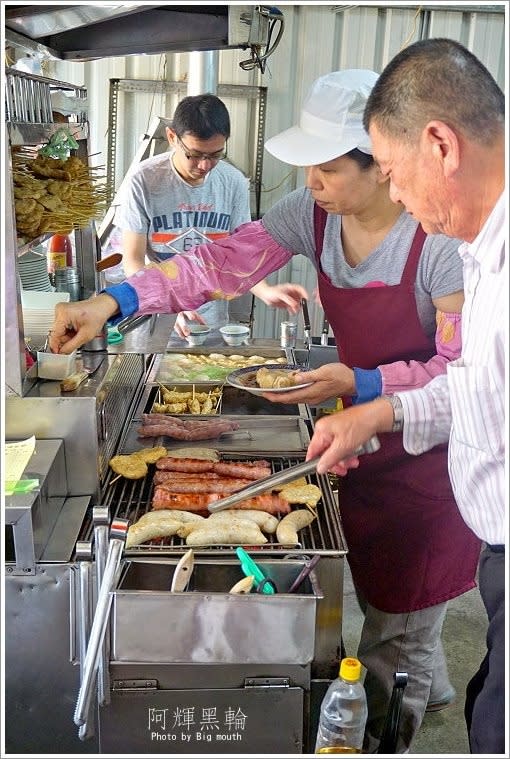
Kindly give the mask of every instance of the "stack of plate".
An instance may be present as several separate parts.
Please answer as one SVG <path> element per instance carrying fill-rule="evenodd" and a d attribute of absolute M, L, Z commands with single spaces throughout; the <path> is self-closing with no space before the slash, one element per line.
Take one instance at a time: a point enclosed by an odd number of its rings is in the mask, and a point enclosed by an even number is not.
<path fill-rule="evenodd" d="M 54 320 L 54 312 L 55 304 L 59 302 L 69 302 L 70 296 L 68 292 L 43 292 L 31 290 L 21 290 L 21 298 L 25 339 L 32 349 L 41 349 L 45 342 L 50 328 Z"/>
<path fill-rule="evenodd" d="M 47 269 L 47 261 L 46 256 L 30 250 L 18 259 L 18 268 L 23 290 L 35 290 L 40 291 L 53 292 L 54 289 L 51 284 Z"/>

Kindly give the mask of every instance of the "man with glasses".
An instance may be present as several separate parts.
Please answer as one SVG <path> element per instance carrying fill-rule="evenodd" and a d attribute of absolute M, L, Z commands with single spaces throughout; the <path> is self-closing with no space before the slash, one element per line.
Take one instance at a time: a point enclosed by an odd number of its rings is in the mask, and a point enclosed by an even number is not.
<path fill-rule="evenodd" d="M 171 150 L 143 161 L 134 167 L 128 175 L 115 216 L 115 224 L 122 232 L 122 247 L 124 272 L 128 276 L 143 268 L 147 259 L 152 262 L 164 262 L 178 253 L 185 253 L 203 242 L 221 240 L 242 224 L 251 221 L 248 179 L 235 167 L 223 160 L 227 153 L 227 141 L 230 135 L 230 120 L 226 105 L 212 93 L 184 97 L 177 106 L 170 126 L 166 126 L 166 134 Z M 205 304 L 195 311 L 181 311 L 174 327 L 181 338 L 189 334 L 189 321 L 194 320 L 216 329 L 228 323 L 228 301 L 219 299 Z M 261 281 L 251 291 L 269 305 L 288 308 L 295 312 L 306 292 L 301 286 L 283 285 L 272 287 Z"/>

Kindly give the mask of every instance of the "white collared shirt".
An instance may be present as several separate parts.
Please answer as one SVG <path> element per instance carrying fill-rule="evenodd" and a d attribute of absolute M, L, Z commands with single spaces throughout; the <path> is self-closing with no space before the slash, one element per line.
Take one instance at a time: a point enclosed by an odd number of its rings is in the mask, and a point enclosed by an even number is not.
<path fill-rule="evenodd" d="M 403 446 L 409 453 L 419 454 L 449 439 L 449 471 L 456 500 L 463 518 L 477 536 L 490 544 L 504 544 L 506 535 L 505 440 L 505 365 L 508 336 L 508 306 L 509 294 L 505 236 L 508 225 L 505 215 L 505 196 L 502 195 L 476 238 L 471 244 L 463 243 L 458 250 L 463 262 L 465 301 L 462 312 L 462 356 L 447 366 L 447 374 L 436 377 L 423 388 L 398 394 L 402 401 L 404 412 Z"/>

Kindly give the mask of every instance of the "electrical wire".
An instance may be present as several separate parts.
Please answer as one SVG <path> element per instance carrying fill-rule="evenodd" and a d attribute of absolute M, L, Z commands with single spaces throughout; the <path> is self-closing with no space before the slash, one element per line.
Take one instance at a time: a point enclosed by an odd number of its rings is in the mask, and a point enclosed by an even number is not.
<path fill-rule="evenodd" d="M 263 14 L 270 19 L 266 44 L 264 46 L 258 45 L 250 45 L 250 58 L 238 64 L 243 70 L 248 71 L 258 67 L 261 72 L 265 73 L 266 64 L 267 60 L 277 47 L 283 34 L 284 28 L 284 16 L 278 9 L 274 8 Z M 279 29 L 274 43 L 271 46 L 271 40 L 277 21 L 279 24 Z M 265 52 L 262 56 L 260 53 L 262 47 L 265 47 Z"/>
<path fill-rule="evenodd" d="M 398 52 L 399 52 L 406 48 L 409 44 L 415 34 L 417 21 L 422 10 L 421 4 L 416 11 L 413 20 L 413 26 L 411 32 L 403 43 Z"/>
<path fill-rule="evenodd" d="M 296 169 L 292 169 L 289 173 L 284 176 L 283 178 L 277 185 L 267 189 L 263 188 L 261 192 L 268 193 L 280 188 L 285 181 L 291 177 L 295 170 Z"/>
<path fill-rule="evenodd" d="M 166 55 L 161 53 L 158 68 L 161 74 L 157 79 L 159 81 L 164 81 L 166 78 Z M 157 93 L 155 87 L 152 94 L 152 98 L 148 114 L 145 133 L 148 133 L 154 107 L 155 98 Z M 161 67 L 164 69 L 161 72 Z"/>

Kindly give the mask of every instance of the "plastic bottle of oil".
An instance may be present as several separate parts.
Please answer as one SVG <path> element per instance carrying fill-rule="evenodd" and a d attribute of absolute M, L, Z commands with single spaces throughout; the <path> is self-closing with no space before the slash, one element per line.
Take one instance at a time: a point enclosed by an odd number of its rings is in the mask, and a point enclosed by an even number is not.
<path fill-rule="evenodd" d="M 315 753 L 361 753 L 367 716 L 367 702 L 364 687 L 360 680 L 361 672 L 361 662 L 355 658 L 343 658 L 340 665 L 339 677 L 331 683 L 324 697 L 321 707 L 319 724 L 315 749 Z"/>

